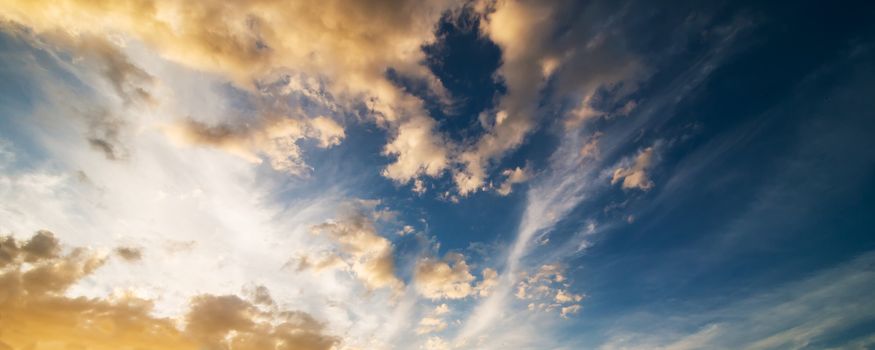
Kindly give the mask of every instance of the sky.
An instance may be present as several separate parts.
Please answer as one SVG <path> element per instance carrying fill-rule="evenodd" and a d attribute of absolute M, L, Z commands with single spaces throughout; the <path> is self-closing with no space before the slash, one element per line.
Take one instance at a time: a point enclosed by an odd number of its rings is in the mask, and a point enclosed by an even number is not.
<path fill-rule="evenodd" d="M 378 0 L 342 1 L 0 0 L 0 350 L 103 349 L 280 350 L 427 349 L 875 349 L 875 34 L 873 2 L 649 1 Z"/>

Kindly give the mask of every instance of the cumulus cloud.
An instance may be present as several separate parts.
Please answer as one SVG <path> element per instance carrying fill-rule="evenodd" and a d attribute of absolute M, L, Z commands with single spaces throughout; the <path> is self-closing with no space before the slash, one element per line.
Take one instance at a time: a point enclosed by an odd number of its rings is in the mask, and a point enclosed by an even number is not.
<path fill-rule="evenodd" d="M 405 184 L 421 175 L 427 175 L 433 177 L 439 176 L 448 166 L 448 151 L 445 146 L 448 143 L 434 132 L 435 121 L 427 117 L 417 117 L 404 122 L 398 127 L 397 134 L 391 142 L 385 146 L 383 154 L 397 157 L 395 161 L 383 170 L 383 176 Z M 417 192 L 423 192 L 424 188 L 420 182 L 413 189 Z"/>
<path fill-rule="evenodd" d="M 502 174 L 505 178 L 503 182 L 499 186 L 496 190 L 497 193 L 503 196 L 507 196 L 512 192 L 512 188 L 514 184 L 522 183 L 529 180 L 531 176 L 530 171 L 528 167 L 524 168 L 517 167 L 512 169 L 507 169 L 502 172 Z"/>
<path fill-rule="evenodd" d="M 273 169 L 296 175 L 304 175 L 310 170 L 303 158 L 303 154 L 298 142 L 307 139 L 317 140 L 319 146 L 325 148 L 338 145 L 345 136 L 344 128 L 332 119 L 322 116 L 309 119 L 299 119 L 278 117 L 262 119 L 258 125 L 210 125 L 191 119 L 165 127 L 165 132 L 177 141 L 191 145 L 215 147 L 254 163 L 262 163 L 262 157 L 267 159 Z"/>
<path fill-rule="evenodd" d="M 482 280 L 477 284 L 476 289 L 481 297 L 488 297 L 492 292 L 498 285 L 499 281 L 499 276 L 497 271 L 491 268 L 485 268 L 482 272 Z"/>
<path fill-rule="evenodd" d="M 580 97 L 583 102 L 578 110 L 570 115 L 575 125 L 598 114 L 588 103 L 599 88 L 615 86 L 627 80 L 633 80 L 640 67 L 635 58 L 624 49 L 621 40 L 612 40 L 614 33 L 592 24 L 601 22 L 598 10 L 584 11 L 585 16 L 563 26 L 558 19 L 568 3 L 508 1 L 483 2 L 482 11 L 484 19 L 481 23 L 481 32 L 502 48 L 502 64 L 498 72 L 507 89 L 507 94 L 501 98 L 490 122 L 486 123 L 487 131 L 473 146 L 462 151 L 458 158 L 463 166 L 453 174 L 460 194 L 465 195 L 482 189 L 491 163 L 518 147 L 538 124 L 538 107 L 544 83 L 551 79 L 556 79 L 556 95 L 563 97 L 569 96 Z M 566 38 L 559 40 L 548 40 L 553 37 Z"/>
<path fill-rule="evenodd" d="M 24 243 L 8 237 L 1 240 L 0 249 L 4 268 L 0 274 L 0 307 L 4 311 L 0 323 L 2 346 L 13 349 L 36 348 L 84 348 L 100 350 L 157 348 L 186 350 L 227 348 L 252 350 L 268 348 L 277 349 L 327 350 L 339 343 L 339 338 L 324 334 L 324 325 L 305 313 L 294 311 L 273 311 L 263 310 L 235 295 L 201 295 L 191 300 L 183 328 L 172 319 L 153 317 L 151 302 L 129 295 L 107 298 L 76 298 L 65 296 L 68 289 L 103 265 L 107 261 L 101 255 L 79 247 L 63 255 L 58 242 L 50 232 L 41 231 Z"/>
<path fill-rule="evenodd" d="M 471 272 L 470 267 L 461 253 L 447 253 L 442 260 L 432 257 L 423 257 L 417 262 L 414 275 L 415 288 L 421 295 L 431 299 L 460 299 L 474 295 L 487 296 L 497 284 L 498 274 L 494 269 L 486 268 L 482 270 L 482 279 L 475 284 L 476 277 Z"/>
<path fill-rule="evenodd" d="M 443 318 L 450 310 L 447 304 L 440 304 L 425 315 L 420 321 L 416 329 L 416 333 L 420 335 L 425 334 L 444 331 L 448 326 L 447 322 Z"/>
<path fill-rule="evenodd" d="M 529 301 L 528 308 L 532 311 L 541 311 L 550 312 L 557 311 L 561 317 L 566 318 L 571 315 L 578 313 L 581 307 L 579 303 L 584 299 L 584 295 L 571 293 L 567 289 L 570 285 L 564 273 L 564 269 L 561 265 L 555 264 L 544 264 L 533 274 L 523 274 L 521 280 L 517 283 L 515 295 L 518 299 Z"/>
<path fill-rule="evenodd" d="M 418 334 L 425 334 L 443 331 L 443 330 L 447 328 L 447 323 L 443 319 L 430 316 L 428 316 L 421 319 L 417 327 L 416 332 Z"/>
<path fill-rule="evenodd" d="M 270 81 L 278 74 L 312 72 L 327 83 L 325 93 L 337 100 L 335 106 L 351 112 L 364 104 L 377 124 L 387 128 L 395 138 L 386 145 L 385 154 L 396 159 L 383 173 L 389 178 L 404 183 L 419 175 L 436 176 L 446 167 L 444 144 L 419 100 L 389 81 L 386 75 L 388 69 L 424 82 L 444 101 L 447 93 L 438 79 L 421 63 L 424 59 L 421 47 L 434 39 L 433 27 L 444 12 L 459 5 L 462 1 L 444 0 L 420 1 L 314 1 L 297 2 L 275 1 L 213 1 L 193 3 L 164 0 L 147 0 L 123 4 L 112 1 L 65 0 L 61 1 L 25 1 L 9 0 L 0 10 L 0 16 L 25 25 L 39 32 L 63 31 L 79 35 L 107 36 L 118 34 L 144 43 L 167 59 L 195 69 L 218 73 L 254 94 L 259 82 Z M 298 162 L 300 151 L 290 139 L 279 139 L 280 145 L 256 147 L 234 146 L 241 140 L 203 145 L 226 146 L 226 150 L 254 159 L 252 153 L 270 153 L 273 167 L 299 174 L 303 165 Z M 109 74 L 119 75 L 124 70 L 108 69 Z M 300 84 L 287 84 L 286 89 L 301 88 Z M 89 49 L 96 52 L 104 47 L 100 46 Z"/>
<path fill-rule="evenodd" d="M 397 290 L 405 284 L 395 275 L 394 249 L 392 243 L 384 237 L 378 234 L 373 222 L 368 216 L 361 212 L 356 212 L 338 220 L 334 220 L 314 226 L 311 230 L 316 234 L 323 235 L 327 237 L 339 247 L 336 254 L 330 253 L 313 266 L 308 262 L 299 265 L 305 268 L 312 266 L 318 269 L 335 266 L 342 262 L 350 267 L 353 274 L 369 288 L 374 289 L 387 287 Z"/>
<path fill-rule="evenodd" d="M 638 189 L 646 191 L 653 187 L 653 183 L 649 177 L 647 172 L 653 165 L 655 161 L 654 147 L 648 147 L 638 153 L 634 160 L 627 165 L 616 168 L 613 173 L 611 180 L 611 184 L 621 183 L 622 189 Z"/>
<path fill-rule="evenodd" d="M 456 253 L 449 253 L 442 259 L 437 259 L 430 257 L 424 258 L 417 262 L 414 278 L 417 291 L 422 295 L 428 298 L 435 299 L 457 299 L 464 298 L 470 295 L 474 292 L 474 288 L 471 283 L 475 278 L 470 272 L 469 267 L 462 254 Z"/>

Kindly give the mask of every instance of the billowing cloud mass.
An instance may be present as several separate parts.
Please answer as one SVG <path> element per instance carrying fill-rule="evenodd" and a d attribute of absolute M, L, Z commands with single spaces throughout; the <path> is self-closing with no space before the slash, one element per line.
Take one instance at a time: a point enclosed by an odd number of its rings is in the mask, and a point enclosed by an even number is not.
<path fill-rule="evenodd" d="M 453 1 L 365 1 L 350 3 L 340 1 L 312 2 L 263 1 L 259 3 L 210 1 L 194 3 L 154 0 L 125 3 L 71 0 L 56 2 L 7 0 L 0 7 L 0 15 L 41 32 L 66 31 L 75 36 L 107 36 L 120 34 L 153 47 L 165 58 L 193 68 L 217 73 L 227 77 L 241 87 L 254 92 L 259 81 L 273 81 L 276 74 L 287 72 L 304 72 L 328 81 L 326 92 L 348 112 L 365 103 L 378 124 L 389 128 L 396 136 L 386 147 L 385 154 L 397 158 L 384 172 L 387 177 L 403 182 L 421 174 L 437 177 L 446 165 L 445 150 L 420 100 L 404 92 L 387 80 L 385 73 L 390 68 L 402 74 L 425 81 L 439 96 L 447 95 L 439 81 L 423 66 L 421 46 L 433 39 L 433 26 L 444 12 L 454 6 Z M 288 125 L 279 127 L 274 117 L 267 113 L 262 129 L 281 128 L 250 135 L 251 131 L 237 128 L 184 123 L 180 128 L 188 141 L 216 147 L 253 161 L 259 152 L 267 156 L 274 168 L 300 174 L 304 167 L 300 159 L 300 148 L 294 144 L 303 132 L 290 130 Z M 111 76 L 130 78 L 131 74 L 111 64 L 107 70 Z M 339 141 L 343 135 L 335 132 L 325 135 Z M 302 88 L 301 84 L 287 84 L 286 89 Z M 90 51 L 88 47 L 76 47 L 80 50 Z M 316 124 L 315 129 L 327 132 Z M 112 48 L 101 44 L 100 49 Z"/>
<path fill-rule="evenodd" d="M 0 244 L 0 307 L 4 311 L 0 322 L 0 346 L 13 349 L 54 349 L 58 348 L 123 349 L 273 349 L 329 350 L 339 343 L 339 339 L 324 333 L 324 326 L 308 314 L 297 311 L 273 310 L 264 309 L 235 295 L 218 296 L 205 294 L 192 299 L 183 321 L 151 316 L 151 301 L 128 294 L 105 298 L 68 297 L 65 292 L 105 264 L 106 260 L 100 253 L 80 248 L 65 251 L 51 232 L 41 231 L 23 243 L 10 237 L 3 238 Z"/>
<path fill-rule="evenodd" d="M 610 40 L 613 34 L 590 29 L 583 19 L 571 28 L 557 28 L 555 19 L 561 16 L 565 4 L 517 1 L 497 1 L 485 6 L 481 31 L 502 48 L 502 65 L 498 71 L 509 92 L 502 97 L 496 111 L 487 126 L 487 131 L 474 146 L 462 152 L 459 157 L 464 167 L 455 173 L 454 178 L 459 191 L 463 195 L 477 191 L 483 187 L 491 163 L 522 144 L 538 123 L 538 103 L 544 84 L 554 78 L 560 88 L 560 94 L 568 94 L 582 98 L 582 108 L 588 108 L 591 97 L 600 87 L 609 87 L 633 78 L 640 69 L 637 60 L 625 51 L 619 42 Z M 551 36 L 560 34 L 559 30 L 563 30 L 571 42 L 548 40 Z M 592 11 L 588 16 L 596 16 L 597 11 Z"/>
<path fill-rule="evenodd" d="M 256 88 L 284 74 L 308 74 L 327 82 L 326 90 L 315 94 L 302 84 L 287 83 L 283 89 L 298 92 L 329 108 L 352 114 L 361 105 L 367 105 L 370 120 L 388 129 L 389 137 L 382 154 L 393 159 L 382 171 L 383 176 L 403 184 L 424 176 L 437 178 L 450 168 L 457 192 L 463 196 L 486 188 L 493 163 L 520 145 L 537 125 L 537 102 L 544 84 L 564 66 L 578 68 L 585 62 L 588 73 L 576 72 L 571 79 L 561 78 L 562 93 L 583 97 L 585 108 L 592 94 L 600 87 L 614 85 L 633 75 L 638 64 L 604 33 L 572 27 L 573 35 L 588 39 L 584 50 L 571 43 L 551 43 L 547 38 L 558 33 L 554 21 L 564 6 L 515 1 L 477 2 L 473 11 L 482 18 L 480 31 L 502 49 L 502 65 L 497 74 L 508 89 L 486 124 L 486 133 L 471 142 L 452 141 L 442 134 L 420 100 L 386 78 L 388 69 L 421 81 L 443 102 L 449 98 L 440 81 L 423 64 L 421 46 L 434 41 L 434 28 L 443 14 L 461 9 L 462 3 L 449 0 L 391 2 L 365 1 L 352 4 L 337 1 L 288 3 L 280 1 L 180 3 L 160 0 L 148 0 L 130 4 L 69 0 L 54 2 L 7 0 L 1 15 L 42 32 L 65 31 L 76 37 L 98 37 L 119 34 L 155 48 L 165 58 L 193 68 L 222 74 L 249 92 L 275 98 Z M 300 176 L 308 170 L 297 141 L 305 137 L 319 139 L 322 147 L 338 143 L 344 135 L 336 131 L 326 134 L 331 143 L 302 131 L 305 127 L 276 124 L 314 124 L 301 115 L 287 116 L 293 119 L 280 121 L 270 109 L 261 111 L 257 127 L 216 125 L 211 127 L 192 120 L 171 128 L 172 134 L 191 143 L 218 148 L 254 162 L 265 156 L 273 168 Z M 116 89 L 128 101 L 133 94 L 151 100 L 145 89 L 123 85 L 121 81 L 146 80 L 150 77 L 114 54 L 103 54 L 106 70 Z M 118 50 L 101 38 L 97 48 L 78 46 L 76 51 L 113 53 Z M 95 143 L 95 147 L 107 149 L 107 144 Z M 422 185 L 413 188 L 421 193 Z"/>

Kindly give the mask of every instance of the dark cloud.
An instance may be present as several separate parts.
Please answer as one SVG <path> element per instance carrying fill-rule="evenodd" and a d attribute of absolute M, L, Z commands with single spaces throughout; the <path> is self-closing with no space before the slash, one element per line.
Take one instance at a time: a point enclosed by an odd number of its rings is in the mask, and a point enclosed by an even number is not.
<path fill-rule="evenodd" d="M 115 249 L 115 253 L 124 260 L 132 262 L 134 261 L 138 261 L 142 259 L 142 249 L 135 247 L 119 247 Z"/>
<path fill-rule="evenodd" d="M 128 159 L 129 155 L 128 147 L 125 145 L 123 134 L 127 123 L 119 117 L 106 110 L 102 110 L 88 115 L 86 119 L 88 128 L 86 138 L 89 145 L 94 149 L 101 152 L 109 160 L 123 160 Z"/>

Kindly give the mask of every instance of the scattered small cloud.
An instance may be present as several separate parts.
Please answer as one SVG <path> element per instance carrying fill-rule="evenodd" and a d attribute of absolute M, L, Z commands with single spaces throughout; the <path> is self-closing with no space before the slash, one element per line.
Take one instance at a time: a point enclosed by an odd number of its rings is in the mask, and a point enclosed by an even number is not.
<path fill-rule="evenodd" d="M 119 247 L 115 249 L 116 256 L 117 255 L 126 261 L 130 262 L 134 262 L 142 260 L 143 256 L 141 248 L 133 247 Z"/>
<path fill-rule="evenodd" d="M 611 184 L 621 183 L 622 189 L 637 189 L 645 191 L 650 190 L 654 185 L 648 174 L 655 162 L 655 151 L 653 145 L 640 151 L 633 161 L 626 165 L 622 165 L 614 170 L 611 180 Z"/>

